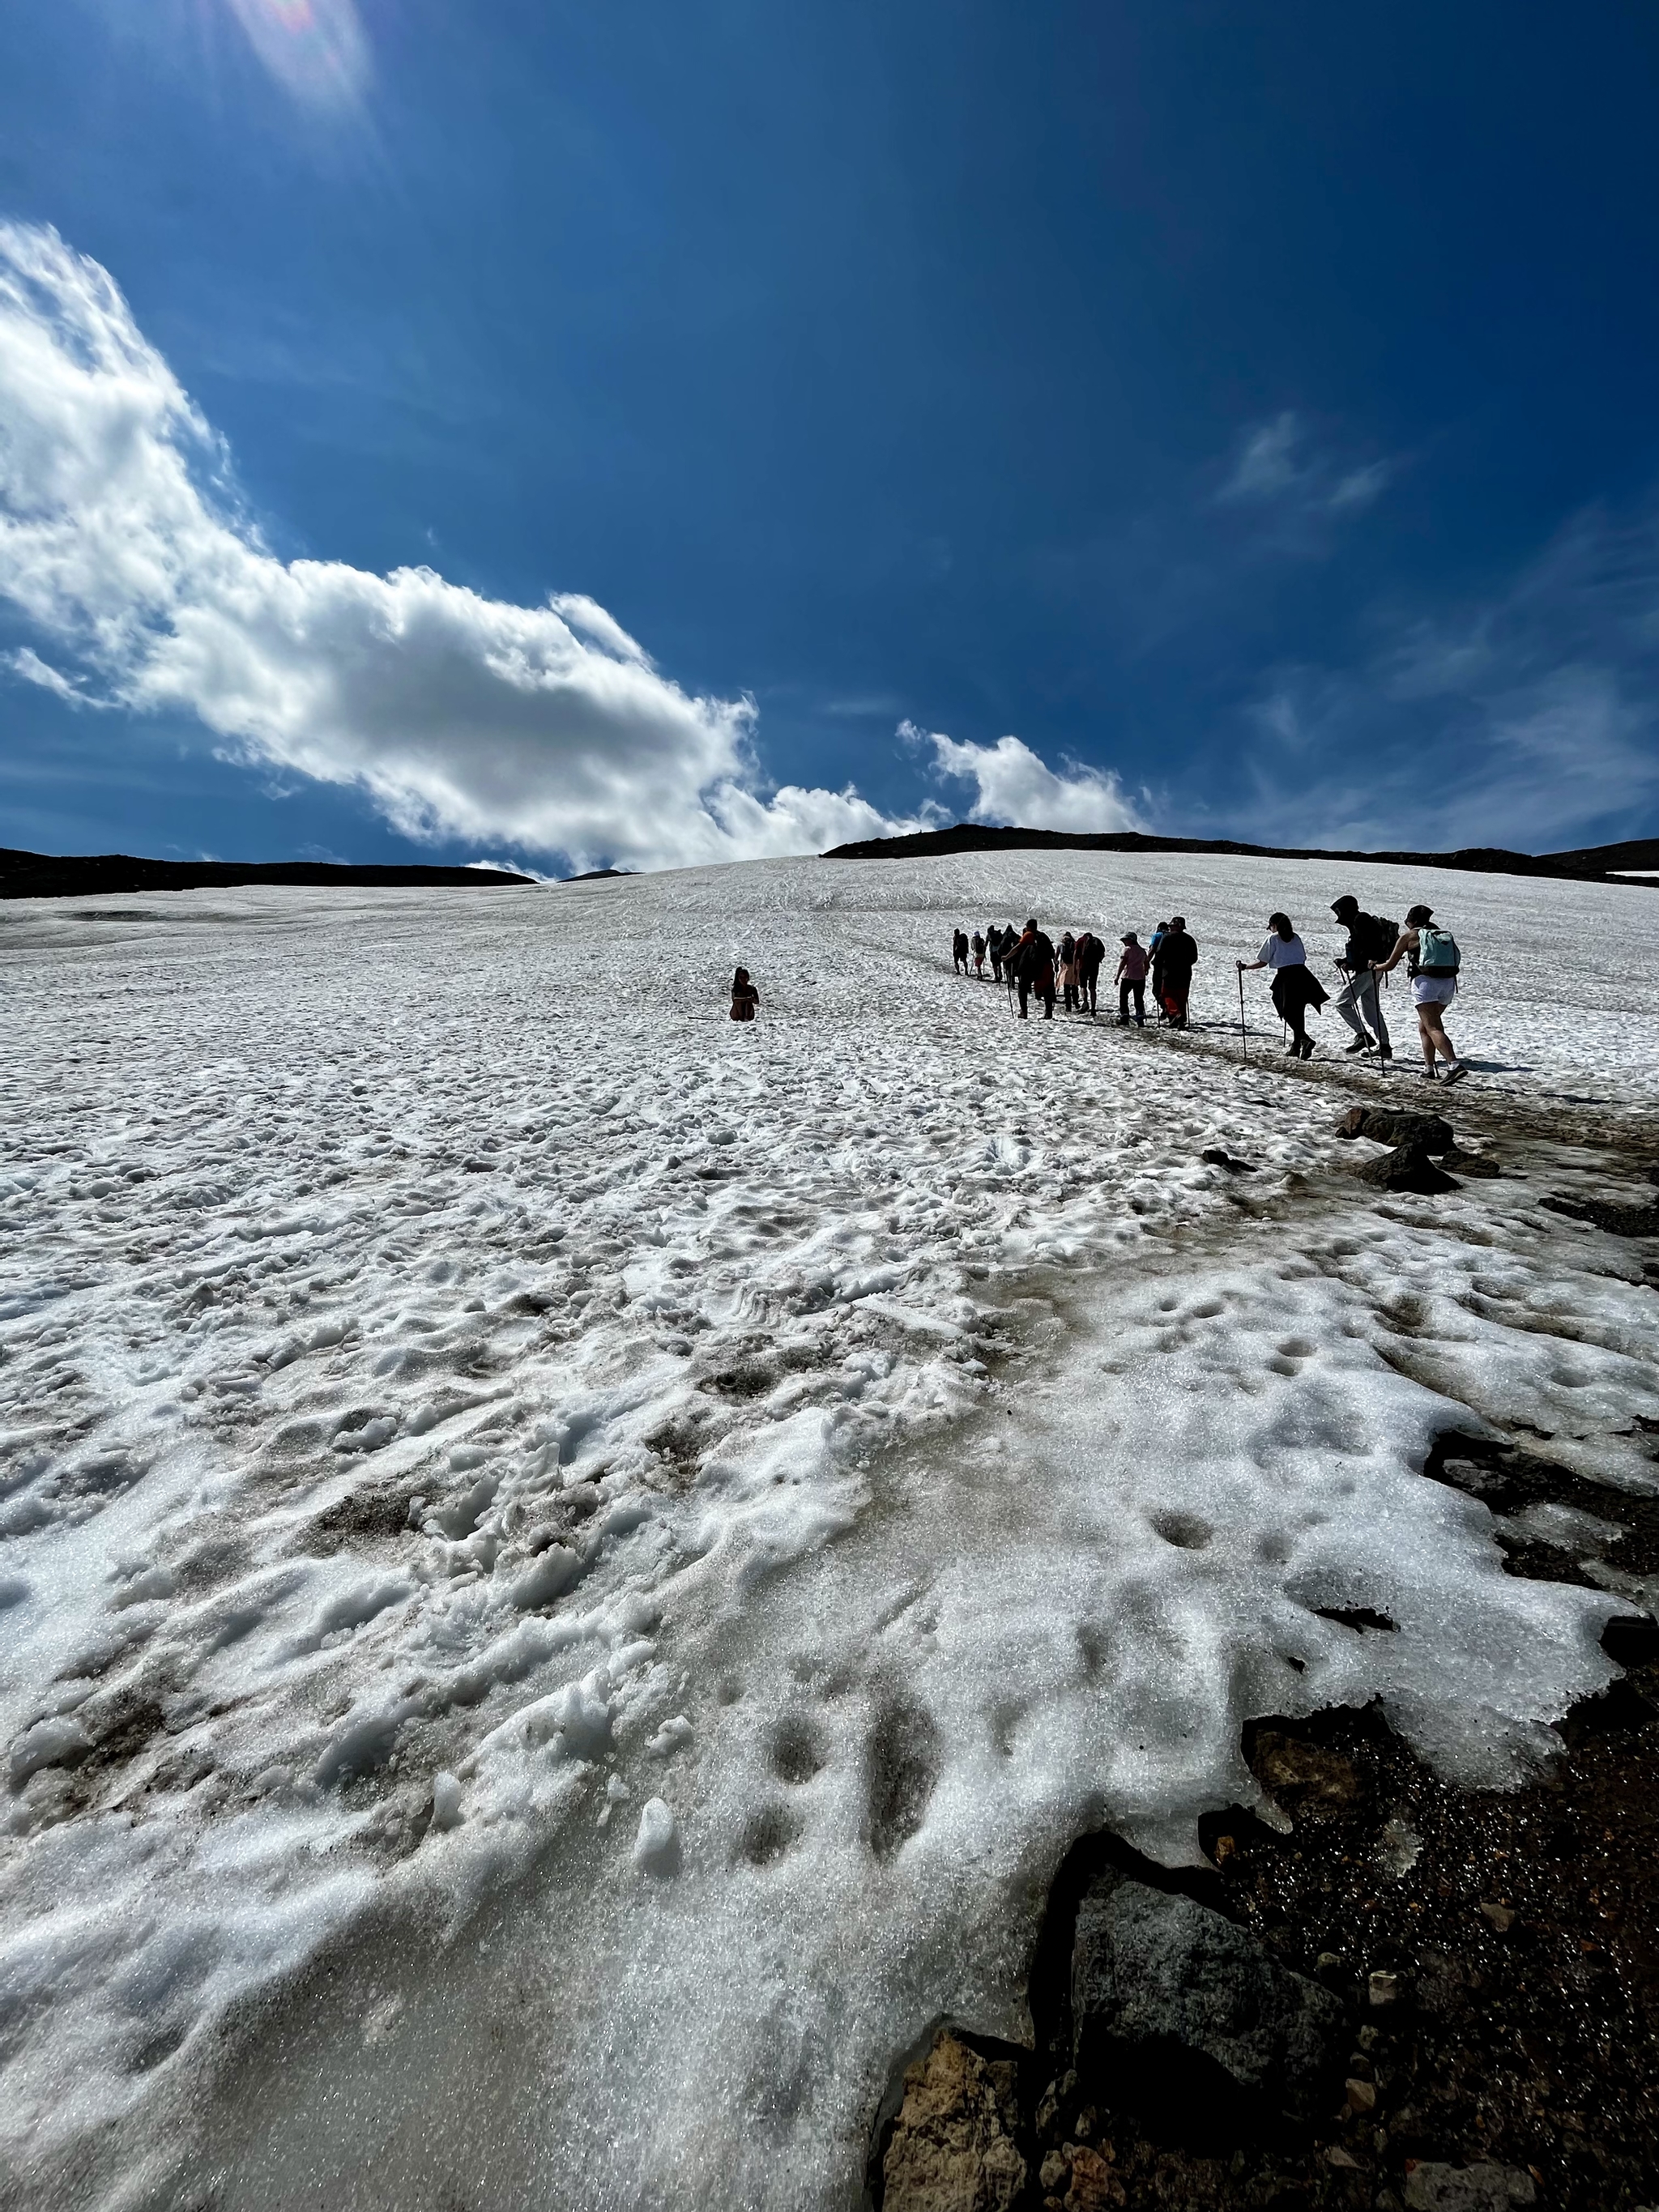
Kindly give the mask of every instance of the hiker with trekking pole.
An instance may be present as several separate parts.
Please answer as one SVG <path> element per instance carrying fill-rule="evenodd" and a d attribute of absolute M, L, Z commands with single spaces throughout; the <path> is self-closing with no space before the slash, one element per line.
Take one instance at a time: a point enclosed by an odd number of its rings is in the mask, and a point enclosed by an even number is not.
<path fill-rule="evenodd" d="M 1401 936 L 1398 924 L 1363 911 L 1353 896 L 1345 894 L 1332 902 L 1331 910 L 1347 933 L 1343 953 L 1335 964 L 1346 981 L 1334 1004 L 1340 1017 L 1354 1033 L 1354 1041 L 1344 1049 L 1348 1054 L 1376 1053 L 1384 1072 L 1393 1055 L 1390 1039 L 1381 1006 L 1376 963 L 1388 960 Z"/>
<path fill-rule="evenodd" d="M 1241 981 L 1241 1006 L 1242 1010 L 1242 975 L 1249 969 L 1266 968 L 1273 972 L 1272 995 L 1275 1007 L 1289 1027 L 1291 1039 L 1285 1049 L 1295 1058 L 1309 1060 L 1316 1049 L 1305 1030 L 1306 1009 L 1322 1007 L 1328 995 L 1307 964 L 1304 945 L 1285 914 L 1277 912 L 1269 917 L 1269 934 L 1255 962 L 1237 962 Z"/>
<path fill-rule="evenodd" d="M 1374 975 L 1386 975 L 1404 957 L 1408 957 L 1413 994 L 1419 1026 L 1419 1036 L 1425 1066 L 1424 1080 L 1456 1083 L 1468 1071 L 1467 1063 L 1458 1056 L 1444 1028 L 1445 1010 L 1457 992 L 1461 956 L 1452 933 L 1435 924 L 1431 908 L 1419 903 L 1407 910 L 1404 928 L 1389 957 L 1373 966 Z M 1437 1075 L 1437 1058 L 1445 1062 L 1444 1076 Z"/>

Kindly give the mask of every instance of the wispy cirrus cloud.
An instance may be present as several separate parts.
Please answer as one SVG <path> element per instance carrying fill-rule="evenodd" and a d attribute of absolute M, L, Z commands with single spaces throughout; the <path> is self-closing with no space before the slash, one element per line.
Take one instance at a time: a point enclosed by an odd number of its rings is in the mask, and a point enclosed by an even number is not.
<path fill-rule="evenodd" d="M 1593 834 L 1611 842 L 1659 795 L 1659 504 L 1622 520 L 1600 507 L 1581 513 L 1500 592 L 1431 617 L 1399 617 L 1380 625 L 1380 641 L 1364 661 L 1348 668 L 1302 665 L 1277 670 L 1247 711 L 1256 740 L 1256 822 L 1283 836 L 1293 811 L 1300 839 L 1334 842 L 1389 841 L 1418 845 L 1502 844 L 1525 850 L 1564 849 Z"/>
<path fill-rule="evenodd" d="M 1346 461 L 1315 444 L 1305 423 L 1295 410 L 1287 409 L 1273 419 L 1253 427 L 1241 438 L 1230 471 L 1215 495 L 1217 503 L 1251 505 L 1306 517 L 1328 517 L 1361 512 L 1380 496 L 1395 474 L 1397 464 L 1386 460 Z"/>
<path fill-rule="evenodd" d="M 567 856 L 580 867 L 610 861 L 653 868 L 803 851 L 921 826 L 928 815 L 890 818 L 853 790 L 765 786 L 753 751 L 753 702 L 690 694 L 657 669 L 645 648 L 590 597 L 564 592 L 536 607 L 490 599 L 421 566 L 375 575 L 340 562 L 278 559 L 239 501 L 228 453 L 142 331 L 109 275 L 44 228 L 0 224 L 0 587 L 56 652 L 52 661 L 28 645 L 11 660 L 13 673 L 67 698 L 141 714 L 181 709 L 200 719 L 229 758 L 364 791 L 393 826 L 416 838 L 450 837 Z"/>
<path fill-rule="evenodd" d="M 74 706 L 100 703 L 90 698 L 58 669 L 44 660 L 32 647 L 25 647 L 3 656 L 4 663 L 20 678 Z"/>

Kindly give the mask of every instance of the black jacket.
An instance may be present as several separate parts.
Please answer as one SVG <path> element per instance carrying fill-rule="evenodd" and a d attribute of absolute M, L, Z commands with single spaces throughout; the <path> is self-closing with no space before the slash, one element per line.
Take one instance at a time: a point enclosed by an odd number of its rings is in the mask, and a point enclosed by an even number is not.
<path fill-rule="evenodd" d="M 1196 943 L 1187 932 L 1166 932 L 1158 945 L 1155 965 L 1159 974 L 1176 977 L 1188 975 L 1197 963 L 1200 952 Z"/>
<path fill-rule="evenodd" d="M 1378 917 L 1361 911 L 1345 918 L 1343 924 L 1348 933 L 1342 957 L 1345 965 L 1351 970 L 1361 969 L 1372 963 L 1387 959 L 1394 950 L 1396 932 L 1385 927 Z"/>
<path fill-rule="evenodd" d="M 1029 941 L 1022 940 L 1016 948 L 1014 957 L 1014 970 L 1016 977 L 1036 982 L 1046 970 L 1052 977 L 1055 957 L 1053 944 L 1043 933 L 1039 932 Z"/>

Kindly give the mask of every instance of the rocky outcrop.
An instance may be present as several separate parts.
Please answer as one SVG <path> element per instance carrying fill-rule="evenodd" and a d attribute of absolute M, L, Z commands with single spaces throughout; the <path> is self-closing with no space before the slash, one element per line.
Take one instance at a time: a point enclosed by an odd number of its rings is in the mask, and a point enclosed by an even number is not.
<path fill-rule="evenodd" d="M 1393 1146 L 1421 1150 L 1431 1154 L 1445 1154 L 1455 1148 L 1455 1139 L 1451 1125 L 1440 1115 L 1410 1111 L 1356 1106 L 1340 1119 L 1334 1133 L 1346 1139 L 1363 1138 Z"/>
<path fill-rule="evenodd" d="M 1027 2168 L 1018 2147 L 1016 2069 L 1012 2062 L 987 2059 L 947 2029 L 904 2076 L 902 2101 L 883 2160 L 883 2212 L 1008 2212 L 1025 2186 Z"/>
<path fill-rule="evenodd" d="M 1073 2059 L 1079 2074 L 1109 2082 L 1116 2075 L 1158 2078 L 1162 2091 L 1212 2105 L 1228 2088 L 1261 2105 L 1264 2116 L 1310 2117 L 1331 2076 L 1346 2016 L 1340 2003 L 1315 1981 L 1275 1964 L 1253 1937 L 1221 1915 L 1183 1895 L 1166 1893 L 1109 1870 L 1093 1883 L 1079 1907 L 1073 1956 Z"/>
<path fill-rule="evenodd" d="M 1629 1237 L 1649 1237 L 1659 1236 L 1659 1205 L 1630 1206 L 1610 1200 L 1553 1196 L 1545 1198 L 1543 1204 L 1553 1211 L 1575 1219 L 1587 1222 L 1613 1235 Z"/>
<path fill-rule="evenodd" d="M 1420 1149 L 1401 1146 L 1388 1153 L 1364 1162 L 1352 1171 L 1358 1179 L 1382 1190 L 1432 1195 L 1457 1189 L 1456 1181 Z"/>
<path fill-rule="evenodd" d="M 1362 1137 L 1395 1147 L 1390 1152 L 1364 1163 L 1353 1171 L 1359 1179 L 1381 1188 L 1431 1194 L 1456 1188 L 1457 1183 L 1446 1170 L 1455 1168 L 1460 1175 L 1488 1177 L 1499 1174 L 1497 1164 L 1481 1156 L 1463 1152 L 1457 1145 L 1451 1125 L 1439 1115 L 1407 1110 L 1355 1106 L 1336 1125 L 1335 1134 L 1348 1140 Z"/>

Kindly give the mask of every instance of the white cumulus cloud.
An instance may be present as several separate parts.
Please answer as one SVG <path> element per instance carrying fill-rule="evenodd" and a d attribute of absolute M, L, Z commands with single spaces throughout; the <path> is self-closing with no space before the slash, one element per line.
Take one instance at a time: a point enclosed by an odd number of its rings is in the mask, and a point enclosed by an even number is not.
<path fill-rule="evenodd" d="M 924 732 L 908 721 L 898 731 L 905 742 L 931 746 L 937 774 L 974 783 L 977 792 L 968 817 L 975 822 L 1096 834 L 1136 830 L 1145 826 L 1123 793 L 1117 775 L 1067 762 L 1065 773 L 1057 773 L 1018 737 L 1006 734 L 989 746 L 955 740 L 942 733 Z"/>
<path fill-rule="evenodd" d="M 136 712 L 187 710 L 238 757 L 363 790 L 400 830 L 566 855 L 580 867 L 610 862 L 645 869 L 799 852 L 920 827 L 926 817 L 893 821 L 851 789 L 762 788 L 751 751 L 752 703 L 690 695 L 669 678 L 602 606 L 574 592 L 532 608 L 489 599 L 421 566 L 376 575 L 337 562 L 278 559 L 240 507 L 227 454 L 161 356 L 143 337 L 111 276 L 46 228 L 0 224 L 0 587 L 72 668 L 69 673 L 26 647 L 11 667 L 35 684 Z"/>

